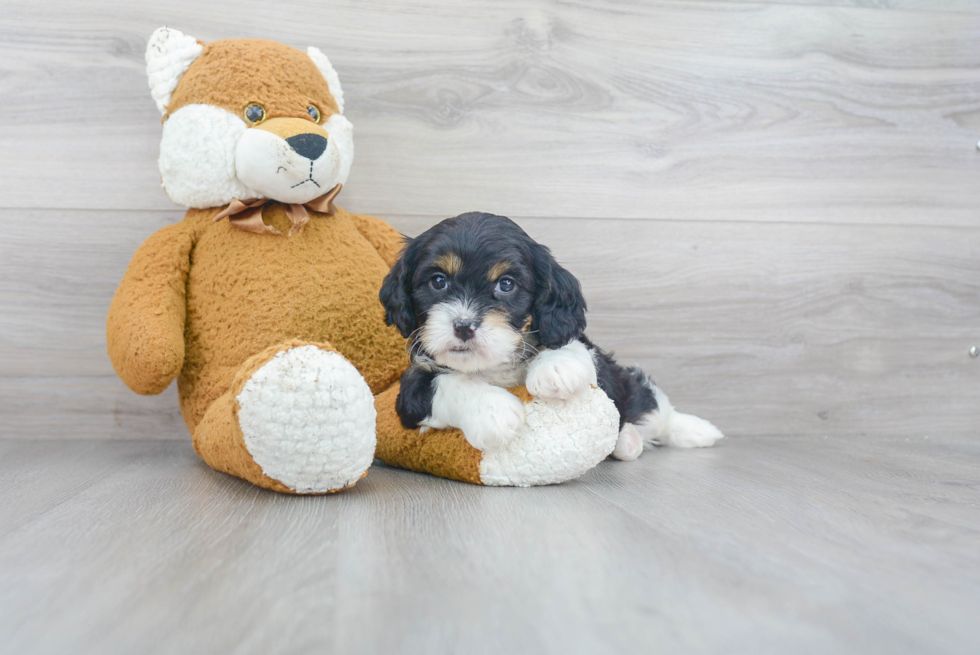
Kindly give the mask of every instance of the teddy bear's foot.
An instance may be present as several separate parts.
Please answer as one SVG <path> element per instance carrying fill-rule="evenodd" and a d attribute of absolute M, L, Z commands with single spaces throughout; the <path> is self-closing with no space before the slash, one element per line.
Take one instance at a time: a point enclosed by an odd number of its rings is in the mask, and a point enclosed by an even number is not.
<path fill-rule="evenodd" d="M 481 451 L 473 447 L 457 428 L 431 429 L 424 432 L 403 428 L 395 410 L 398 384 L 376 397 L 378 416 L 378 458 L 389 465 L 483 485 L 523 487 L 558 483 L 573 479 L 592 469 L 614 451 L 618 435 L 618 412 L 609 397 L 598 388 L 591 388 L 567 400 L 546 400 L 534 398 L 522 387 L 509 390 L 524 403 L 525 422 L 517 437 L 502 447 Z"/>
<path fill-rule="evenodd" d="M 210 466 L 275 491 L 304 494 L 328 493 L 352 486 L 363 476 L 373 460 L 376 442 L 374 397 L 362 376 L 347 360 L 327 346 L 291 343 L 269 349 L 247 361 L 239 372 L 231 389 L 211 405 L 194 433 L 194 448 Z"/>

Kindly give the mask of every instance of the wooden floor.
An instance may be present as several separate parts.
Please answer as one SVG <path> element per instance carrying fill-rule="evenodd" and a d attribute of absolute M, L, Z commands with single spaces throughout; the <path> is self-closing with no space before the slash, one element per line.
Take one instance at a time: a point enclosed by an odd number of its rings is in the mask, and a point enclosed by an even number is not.
<path fill-rule="evenodd" d="M 267 492 L 206 468 L 185 441 L 0 441 L 0 633 L 8 653 L 352 652 L 371 653 L 976 653 L 980 594 L 980 442 L 931 436 L 927 438 L 740 438 L 700 451 L 653 450 L 631 463 L 606 462 L 576 482 L 536 489 L 482 488 L 376 466 L 354 490 L 336 496 L 295 498 Z"/>

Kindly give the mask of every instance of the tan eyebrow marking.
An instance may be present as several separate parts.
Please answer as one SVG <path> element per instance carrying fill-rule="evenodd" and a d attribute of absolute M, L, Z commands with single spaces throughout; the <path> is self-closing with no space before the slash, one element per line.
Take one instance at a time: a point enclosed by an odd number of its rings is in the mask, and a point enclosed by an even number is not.
<path fill-rule="evenodd" d="M 495 264 L 488 273 L 487 277 L 490 282 L 494 282 L 502 275 L 511 268 L 511 264 L 504 261 L 502 261 Z"/>
<path fill-rule="evenodd" d="M 434 265 L 441 269 L 444 272 L 449 275 L 455 275 L 461 270 L 463 263 L 460 257 L 454 253 L 449 252 L 441 256 L 434 261 Z"/>

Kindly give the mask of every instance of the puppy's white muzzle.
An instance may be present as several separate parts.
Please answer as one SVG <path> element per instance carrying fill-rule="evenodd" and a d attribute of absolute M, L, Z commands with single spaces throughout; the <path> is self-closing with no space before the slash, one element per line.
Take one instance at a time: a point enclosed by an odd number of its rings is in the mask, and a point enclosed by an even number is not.
<path fill-rule="evenodd" d="M 439 365 L 445 366 L 461 372 L 476 372 L 511 362 L 521 341 L 521 336 L 502 319 L 491 313 L 479 318 L 466 301 L 455 300 L 434 305 L 427 313 L 420 337 L 423 345 Z M 471 336 L 464 341 L 456 335 L 455 323 L 470 322 L 478 325 Z"/>

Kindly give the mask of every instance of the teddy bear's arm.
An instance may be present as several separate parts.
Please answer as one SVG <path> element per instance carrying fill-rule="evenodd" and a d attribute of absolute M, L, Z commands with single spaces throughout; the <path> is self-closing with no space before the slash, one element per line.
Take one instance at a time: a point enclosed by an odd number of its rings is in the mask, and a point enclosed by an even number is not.
<path fill-rule="evenodd" d="M 358 230 L 374 247 L 389 266 L 393 266 L 405 244 L 405 237 L 387 223 L 380 219 L 369 215 L 357 214 L 351 215 Z"/>
<path fill-rule="evenodd" d="M 185 295 L 193 238 L 182 222 L 162 228 L 146 240 L 135 253 L 112 300 L 107 319 L 107 343 L 109 356 L 118 375 L 133 391 L 142 394 L 157 394 L 163 391 L 182 369 L 184 357 L 184 326 L 186 310 Z"/>

